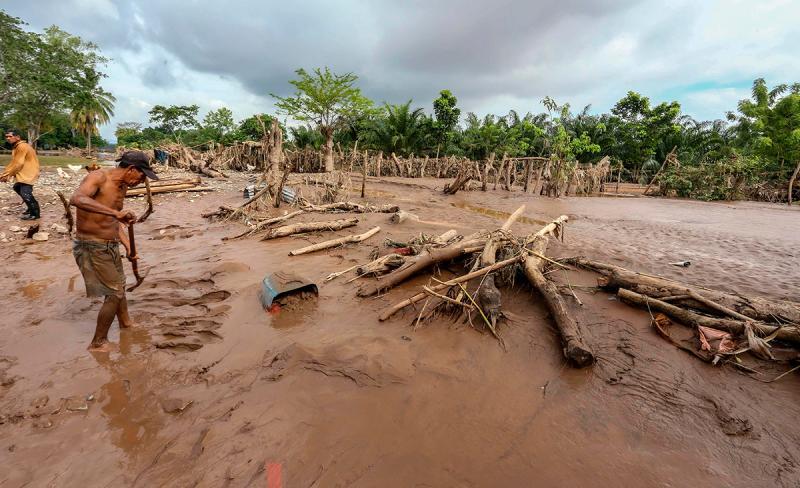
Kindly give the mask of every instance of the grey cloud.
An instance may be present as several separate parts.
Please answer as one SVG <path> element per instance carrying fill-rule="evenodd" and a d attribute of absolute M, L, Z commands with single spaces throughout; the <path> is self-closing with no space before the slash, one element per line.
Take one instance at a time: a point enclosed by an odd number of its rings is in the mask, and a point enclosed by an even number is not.
<path fill-rule="evenodd" d="M 202 86 L 189 86 L 182 72 L 208 73 L 238 82 L 246 92 L 265 98 L 269 93 L 288 94 L 295 68 L 328 66 L 338 72 L 351 71 L 359 75 L 365 93 L 377 101 L 402 102 L 412 98 L 425 108 L 442 88 L 452 89 L 467 111 L 499 99 L 524 100 L 532 104 L 548 94 L 577 105 L 593 102 L 600 111 L 630 89 L 657 92 L 705 81 L 712 75 L 740 80 L 764 75 L 799 72 L 790 39 L 799 29 L 788 22 L 770 28 L 786 31 L 779 41 L 761 48 L 753 40 L 742 40 L 734 27 L 724 49 L 704 42 L 702 34 L 716 27 L 712 8 L 730 10 L 727 4 L 681 0 L 667 4 L 653 0 L 497 0 L 492 2 L 468 0 L 374 0 L 314 0 L 276 3 L 253 0 L 199 0 L 187 1 L 131 0 L 123 3 L 110 0 L 37 0 L 34 9 L 17 3 L 7 8 L 39 28 L 54 23 L 97 43 L 159 97 L 157 93 L 195 92 L 201 106 L 205 96 Z M 788 63 L 774 57 L 761 63 L 758 50 L 783 50 Z M 745 1 L 738 6 L 744 25 L 752 8 Z M 746 53 L 757 64 L 749 68 L 736 50 Z M 776 10 L 775 21 L 792 16 Z M 165 55 L 178 66 L 162 66 Z M 508 107 L 533 111 L 533 107 Z"/>

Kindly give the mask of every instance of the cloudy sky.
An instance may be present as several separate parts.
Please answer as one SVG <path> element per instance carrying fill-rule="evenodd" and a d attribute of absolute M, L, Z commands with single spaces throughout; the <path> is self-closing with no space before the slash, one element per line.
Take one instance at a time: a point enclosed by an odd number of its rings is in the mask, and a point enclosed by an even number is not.
<path fill-rule="evenodd" d="M 539 101 L 547 95 L 578 108 L 591 103 L 593 112 L 606 111 L 629 90 L 639 91 L 655 101 L 678 100 L 686 113 L 700 119 L 720 118 L 747 94 L 754 78 L 763 77 L 771 84 L 800 81 L 800 58 L 797 54 L 797 40 L 800 36 L 800 1 L 794 0 L 496 0 L 492 1 L 420 0 L 304 0 L 276 2 L 265 0 L 29 0 L 3 1 L 0 6 L 38 30 L 52 24 L 99 44 L 110 61 L 104 86 L 118 98 L 113 122 L 100 130 L 111 141 L 117 121 L 147 121 L 147 111 L 155 104 L 199 104 L 201 113 L 227 105 L 239 120 L 253 113 L 275 111 L 270 93 L 288 94 L 294 69 L 327 66 L 337 72 L 355 72 L 366 95 L 379 102 L 400 103 L 410 99 L 428 111 L 439 90 L 448 88 L 457 96 L 463 112 L 490 113 L 543 111 Z"/>

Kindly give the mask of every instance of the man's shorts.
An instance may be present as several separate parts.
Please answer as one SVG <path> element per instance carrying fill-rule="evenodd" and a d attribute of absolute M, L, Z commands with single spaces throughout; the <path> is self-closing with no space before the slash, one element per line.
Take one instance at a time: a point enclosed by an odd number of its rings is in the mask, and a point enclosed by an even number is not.
<path fill-rule="evenodd" d="M 118 242 L 98 242 L 74 239 L 73 244 L 73 254 L 84 279 L 87 297 L 112 296 L 124 297 L 126 279 L 124 274 Z"/>

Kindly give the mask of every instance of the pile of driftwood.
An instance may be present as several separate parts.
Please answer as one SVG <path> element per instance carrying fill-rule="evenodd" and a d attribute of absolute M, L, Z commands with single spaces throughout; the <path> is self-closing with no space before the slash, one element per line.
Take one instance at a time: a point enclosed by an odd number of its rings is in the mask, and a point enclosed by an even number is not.
<path fill-rule="evenodd" d="M 715 363 L 723 360 L 737 367 L 748 369 L 738 361 L 729 359 L 748 351 L 761 359 L 776 360 L 771 350 L 773 340 L 800 347 L 800 303 L 788 301 L 741 295 L 688 285 L 665 278 L 631 271 L 618 266 L 602 263 L 579 257 L 565 260 L 569 263 L 601 274 L 598 284 L 601 289 L 615 293 L 621 301 L 649 311 L 658 332 L 677 346 L 707 361 Z M 673 321 L 697 330 L 701 349 L 686 347 L 671 338 L 668 328 Z M 791 359 L 800 357 L 795 353 Z"/>
<path fill-rule="evenodd" d="M 484 327 L 502 343 L 498 322 L 503 316 L 500 285 L 512 283 L 517 269 L 522 270 L 530 284 L 539 291 L 550 311 L 562 339 L 564 356 L 573 364 L 579 367 L 587 366 L 594 361 L 594 355 L 586 344 L 578 324 L 571 315 L 557 286 L 546 277 L 547 267 L 564 265 L 544 256 L 550 238 L 560 236 L 568 217 L 561 216 L 539 230 L 524 237 L 516 236 L 509 230 L 524 210 L 524 206 L 513 213 L 500 228 L 492 232 L 482 231 L 463 238 L 451 230 L 440 236 L 422 236 L 411 240 L 411 244 L 388 242 L 393 247 L 401 246 L 402 254 L 391 253 L 368 262 L 330 275 L 327 281 L 354 270 L 357 278 L 384 274 L 376 282 L 362 286 L 358 291 L 358 296 L 369 297 L 381 294 L 413 277 L 455 261 L 472 263 L 469 271 L 458 277 L 443 281 L 431 278 L 433 282 L 421 288 L 420 292 L 382 311 L 379 320 L 386 320 L 407 307 L 414 307 L 417 302 L 425 302 L 416 313 L 416 324 L 447 311 L 466 315 L 467 320 L 476 327 Z M 478 281 L 477 287 L 471 291 L 465 286 L 471 281 Z"/>

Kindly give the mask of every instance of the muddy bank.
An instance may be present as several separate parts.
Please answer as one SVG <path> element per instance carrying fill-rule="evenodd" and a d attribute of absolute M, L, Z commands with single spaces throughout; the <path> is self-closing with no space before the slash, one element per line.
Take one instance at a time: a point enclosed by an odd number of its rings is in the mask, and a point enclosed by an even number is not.
<path fill-rule="evenodd" d="M 577 254 L 720 289 L 798 300 L 798 209 L 754 203 L 719 204 L 653 199 L 593 198 L 546 199 L 505 192 L 464 192 L 449 198 L 431 189 L 442 181 L 386 179 L 368 182 L 368 202 L 397 204 L 422 219 L 392 227 L 384 214 L 361 214 L 358 226 L 335 233 L 341 236 L 382 225 L 382 232 L 359 246 L 288 258 L 288 251 L 332 237 L 312 235 L 264 242 L 254 239 L 221 242 L 241 227 L 204 221 L 199 214 L 242 199 L 235 180 L 217 192 L 156 196 L 156 213 L 138 230 L 143 266 L 153 266 L 144 284 L 129 297 L 133 318 L 142 327 L 121 333 L 112 326 L 113 353 L 89 354 L 85 349 L 93 331 L 98 302 L 86 298 L 66 237 L 34 244 L 18 239 L 0 246 L 5 267 L 0 294 L 7 316 L 0 326 L 0 459 L 7 468 L 0 475 L 2 486 L 264 486 L 266 463 L 281 463 L 286 486 L 687 486 L 795 486 L 800 483 L 797 375 L 771 384 L 758 383 L 729 368 L 713 368 L 668 345 L 650 329 L 648 315 L 591 290 L 595 276 L 581 271 L 568 276 L 584 306 L 571 303 L 599 358 L 594 368 L 577 371 L 565 366 L 544 306 L 523 286 L 505 292 L 504 303 L 512 318 L 499 329 L 509 349 L 505 352 L 491 336 L 443 318 L 412 331 L 412 311 L 380 324 L 377 311 L 416 292 L 424 276 L 375 299 L 356 299 L 357 284 L 341 279 L 322 284 L 325 275 L 363 262 L 385 238 L 403 240 L 420 232 L 439 233 L 453 227 L 463 234 L 496 226 L 523 202 L 527 213 L 513 229 L 525 234 L 562 213 L 571 216 L 564 243 L 550 245 L 553 255 Z M 321 284 L 319 299 L 272 316 L 262 311 L 257 295 L 260 281 L 267 272 L 289 268 Z M 11 216 L 16 196 L 3 191 L 2 228 L 21 224 Z M 45 206 L 43 227 L 59 220 L 62 210 L 56 205 Z M 689 268 L 676 268 L 668 262 L 692 260 Z"/>

